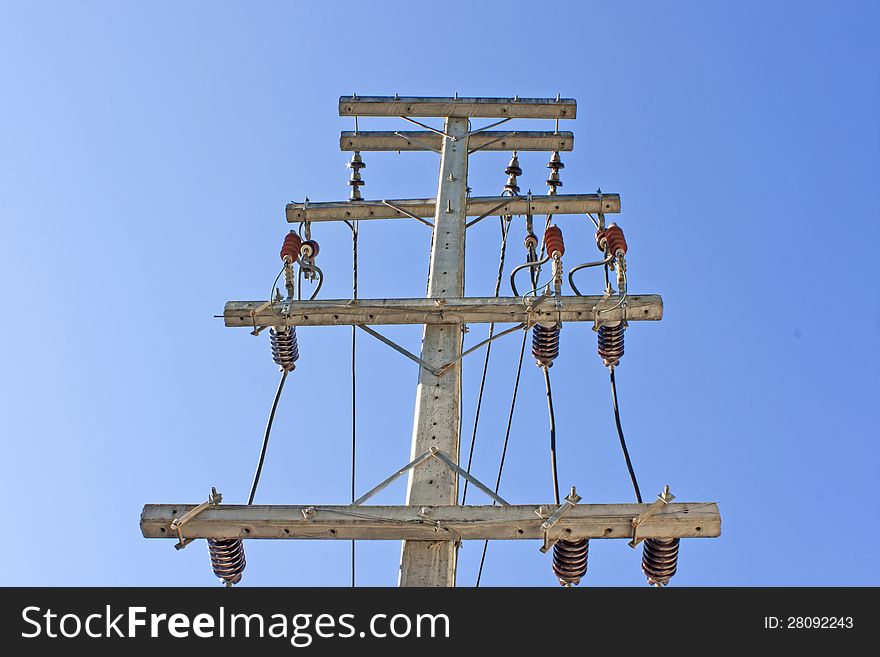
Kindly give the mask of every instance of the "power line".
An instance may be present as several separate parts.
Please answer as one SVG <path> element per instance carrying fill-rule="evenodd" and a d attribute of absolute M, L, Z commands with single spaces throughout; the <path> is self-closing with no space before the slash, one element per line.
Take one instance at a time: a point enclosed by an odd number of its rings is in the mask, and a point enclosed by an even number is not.
<path fill-rule="evenodd" d="M 253 480 L 248 500 L 248 505 L 252 504 L 258 487 L 267 450 L 272 427 L 276 411 L 283 388 L 288 374 L 288 369 L 283 369 L 281 376 L 274 398 L 269 417 L 267 423 L 261 448 L 258 463 Z"/>

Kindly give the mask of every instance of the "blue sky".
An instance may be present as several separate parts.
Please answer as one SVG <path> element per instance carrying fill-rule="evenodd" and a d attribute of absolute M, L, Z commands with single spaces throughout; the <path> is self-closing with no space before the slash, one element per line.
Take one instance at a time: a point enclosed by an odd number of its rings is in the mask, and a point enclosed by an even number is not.
<path fill-rule="evenodd" d="M 632 291 L 664 295 L 664 321 L 631 325 L 618 382 L 623 421 L 643 491 L 649 497 L 668 483 L 681 500 L 718 501 L 725 521 L 721 539 L 684 541 L 675 585 L 879 585 L 872 492 L 877 479 L 880 312 L 876 186 L 880 169 L 878 4 L 869 2 L 472 3 L 115 3 L 86 1 L 0 4 L 0 216 L 5 227 L 0 272 L 8 318 L 0 327 L 1 492 L 7 515 L 2 585 L 216 585 L 203 544 L 176 553 L 170 541 L 146 541 L 137 522 L 144 502 L 198 502 L 216 485 L 230 502 L 245 500 L 277 375 L 264 334 L 258 340 L 213 318 L 227 300 L 263 298 L 277 270 L 286 201 L 345 199 L 347 175 L 337 133 L 353 127 L 335 111 L 341 94 L 569 96 L 579 101 L 574 153 L 564 154 L 563 191 L 621 193 Z M 349 495 L 349 328 L 301 329 L 299 366 L 288 381 L 257 501 L 267 503 L 345 503 Z M 562 486 L 577 485 L 586 502 L 628 502 L 632 495 L 614 429 L 607 379 L 589 325 L 566 325 L 554 376 Z M 358 490 L 363 492 L 408 460 L 416 367 L 380 343 L 360 337 Z M 422 296 L 430 233 L 414 221 L 361 224 L 360 297 Z M 513 502 L 536 503 L 550 500 L 546 415 L 540 371 L 527 359 L 501 494 Z M 244 585 L 347 585 L 348 543 L 250 541 Z M 519 341 L 511 337 L 494 348 L 473 473 L 494 480 Z M 425 153 L 365 154 L 366 198 L 425 197 L 436 191 L 437 156 Z M 490 545 L 484 585 L 552 585 L 549 559 L 530 541 Z M 642 585 L 638 554 L 619 541 L 593 541 L 587 585 Z M 350 235 L 343 225 L 316 226 L 327 299 L 350 296 Z M 498 253 L 498 222 L 488 220 L 468 232 L 467 294 L 491 294 Z M 397 580 L 398 543 L 359 543 L 359 584 L 392 586 Z M 505 153 L 479 153 L 472 157 L 469 183 L 477 195 L 497 194 L 504 182 Z M 591 229 L 584 217 L 564 217 L 567 266 L 595 257 Z M 473 356 L 465 367 L 463 445 L 469 440 L 482 357 Z M 547 154 L 526 154 L 521 185 L 543 195 Z M 468 542 L 460 554 L 459 585 L 473 584 L 481 545 Z M 421 329 L 401 326 L 386 333 L 417 351 Z M 522 261 L 521 222 L 512 234 L 508 263 Z M 403 482 L 383 492 L 377 502 L 403 503 Z M 584 275 L 585 288 L 599 290 L 599 280 Z"/>

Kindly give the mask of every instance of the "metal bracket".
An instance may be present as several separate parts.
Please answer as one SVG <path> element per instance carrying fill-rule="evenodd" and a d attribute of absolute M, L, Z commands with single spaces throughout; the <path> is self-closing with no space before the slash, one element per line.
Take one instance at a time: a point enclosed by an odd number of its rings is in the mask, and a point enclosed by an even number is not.
<path fill-rule="evenodd" d="M 441 376 L 446 373 L 449 369 L 466 356 L 496 340 L 520 329 L 526 329 L 526 323 L 520 323 L 499 333 L 497 333 L 464 351 L 456 358 L 442 365 L 437 371 L 437 377 Z M 463 324 L 463 332 L 468 332 Z"/>
<path fill-rule="evenodd" d="M 381 203 L 389 207 L 404 215 L 414 219 L 433 229 L 434 225 L 433 222 L 429 221 L 406 209 L 386 200 L 382 200 Z"/>
<path fill-rule="evenodd" d="M 503 506 L 509 506 L 509 503 L 495 493 L 472 475 L 463 470 L 436 447 L 433 447 L 420 455 L 352 503 L 356 506 L 360 506 L 407 472 L 432 458 L 436 458 L 454 472 L 463 477 L 476 487 L 485 493 L 496 502 Z M 422 506 L 417 514 L 421 517 L 429 514 L 430 507 Z"/>
<path fill-rule="evenodd" d="M 491 215 L 494 215 L 495 213 L 511 203 L 513 201 L 518 200 L 517 198 L 512 196 L 510 199 L 503 202 L 497 205 L 481 215 L 470 221 L 465 223 L 465 227 L 469 228 L 483 219 Z"/>
<path fill-rule="evenodd" d="M 434 367 L 408 350 L 366 325 L 358 324 L 356 326 L 418 364 L 436 377 L 440 377 L 442 373 L 440 369 Z"/>
<path fill-rule="evenodd" d="M 415 143 L 421 145 L 428 150 L 440 154 L 441 150 L 437 149 L 431 143 L 413 136 L 401 134 L 399 131 L 395 131 L 394 134 L 399 137 L 409 142 Z"/>
<path fill-rule="evenodd" d="M 173 520 L 170 525 L 172 530 L 176 530 L 178 537 L 178 543 L 174 546 L 176 550 L 184 549 L 194 538 L 185 539 L 182 534 L 182 526 L 191 520 L 203 511 L 210 506 L 219 505 L 222 501 L 222 495 L 213 486 L 208 500 L 198 505 L 180 517 Z"/>
<path fill-rule="evenodd" d="M 658 495 L 658 499 L 651 504 L 642 514 L 632 519 L 632 540 L 627 544 L 634 549 L 645 539 L 637 537 L 637 532 L 640 525 L 660 511 L 664 507 L 676 498 L 671 494 L 669 485 L 666 485 L 663 492 Z"/>
<path fill-rule="evenodd" d="M 250 335 L 258 336 L 266 327 L 264 326 L 258 327 L 256 321 L 256 316 L 273 305 L 274 301 L 270 299 L 270 300 L 255 308 L 249 312 L 253 325 L 253 330 Z"/>
<path fill-rule="evenodd" d="M 576 488 L 572 485 L 570 494 L 566 497 L 564 502 L 542 523 L 541 527 L 544 537 L 544 541 L 540 551 L 545 554 L 560 538 L 549 539 L 549 532 L 562 518 L 566 514 L 583 498 L 576 493 Z M 542 517 L 540 511 L 544 508 L 542 507 L 536 510 L 536 514 Z"/>
<path fill-rule="evenodd" d="M 468 155 L 472 154 L 498 142 L 515 134 L 515 131 L 505 133 L 498 137 L 482 145 L 469 150 Z"/>

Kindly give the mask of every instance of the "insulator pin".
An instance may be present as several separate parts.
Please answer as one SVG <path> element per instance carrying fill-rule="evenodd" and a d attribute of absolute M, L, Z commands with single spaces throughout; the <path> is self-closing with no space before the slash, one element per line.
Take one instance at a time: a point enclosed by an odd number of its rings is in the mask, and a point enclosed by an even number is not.
<path fill-rule="evenodd" d="M 563 186 L 559 176 L 559 171 L 565 167 L 564 163 L 562 162 L 558 151 L 553 151 L 550 160 L 547 164 L 547 167 L 551 170 L 546 183 L 550 187 L 549 194 L 554 196 L 558 187 Z"/>
<path fill-rule="evenodd" d="M 347 163 L 347 167 L 352 170 L 348 184 L 351 188 L 350 201 L 357 201 L 362 200 L 361 194 L 359 188 L 365 184 L 361 177 L 360 170 L 366 167 L 359 152 L 355 151 L 353 155 L 351 161 Z"/>
<path fill-rule="evenodd" d="M 505 174 L 508 175 L 508 179 L 503 189 L 513 195 L 518 195 L 520 190 L 518 183 L 517 177 L 522 174 L 522 170 L 519 164 L 517 154 L 518 153 L 514 152 L 507 167 L 505 169 Z"/>

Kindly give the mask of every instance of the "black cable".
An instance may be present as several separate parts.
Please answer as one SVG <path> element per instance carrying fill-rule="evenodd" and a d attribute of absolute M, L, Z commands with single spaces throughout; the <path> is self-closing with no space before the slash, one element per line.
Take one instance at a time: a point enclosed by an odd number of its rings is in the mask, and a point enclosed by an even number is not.
<path fill-rule="evenodd" d="M 261 449 L 258 463 L 252 484 L 247 504 L 252 505 L 259 482 L 266 454 L 275 414 L 284 385 L 288 374 L 288 370 L 283 370 L 273 402 L 268 420 Z"/>
<path fill-rule="evenodd" d="M 355 498 L 355 476 L 356 454 L 356 343 L 357 327 L 353 325 L 351 339 L 351 369 L 352 391 L 352 403 L 351 407 L 352 419 L 351 464 L 351 500 L 353 505 Z M 355 571 L 356 555 L 355 540 L 351 540 L 351 586 L 355 588 Z"/>
<path fill-rule="evenodd" d="M 609 367 L 614 415 L 620 443 L 638 503 L 642 503 L 642 498 L 632 463 L 628 451 L 620 420 L 615 379 L 614 367 Z"/>
<path fill-rule="evenodd" d="M 354 503 L 355 499 L 356 471 L 356 343 L 357 327 L 352 325 L 351 348 L 351 383 L 352 387 L 351 394 L 352 401 L 351 414 L 352 420 L 351 459 L 351 502 Z M 349 225 L 352 231 L 353 293 L 353 299 L 358 300 L 358 220 Z M 351 586 L 355 588 L 356 564 L 356 542 L 352 539 L 351 544 Z"/>
<path fill-rule="evenodd" d="M 551 472 L 554 490 L 554 498 L 556 506 L 560 504 L 560 497 L 557 470 L 556 447 L 556 441 L 555 418 L 549 372 L 549 367 L 542 367 L 544 375 L 549 415 L 550 442 Z"/>
<path fill-rule="evenodd" d="M 494 492 L 497 495 L 500 488 L 501 479 L 511 430 L 521 373 L 528 332 L 524 331 L 513 392 L 501 456 Z M 487 551 L 488 539 L 484 543 L 477 577 L 475 586 L 479 587 Z"/>
<path fill-rule="evenodd" d="M 470 445 L 466 471 L 469 475 L 471 470 L 482 400 L 483 396 L 492 346 L 491 341 L 487 346 L 485 355 L 474 420 L 472 438 Z M 500 217 L 501 235 L 501 249 L 498 275 L 496 281 L 494 296 L 498 297 L 500 293 L 500 286 L 505 260 L 507 238 L 510 225 L 510 217 L 508 217 L 506 225 L 504 217 Z M 469 481 L 465 479 L 461 504 L 465 505 Z M 489 338 L 493 337 L 495 325 L 493 321 L 489 327 Z"/>

